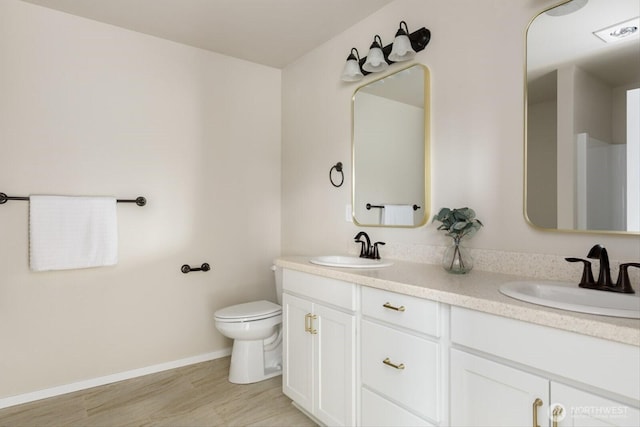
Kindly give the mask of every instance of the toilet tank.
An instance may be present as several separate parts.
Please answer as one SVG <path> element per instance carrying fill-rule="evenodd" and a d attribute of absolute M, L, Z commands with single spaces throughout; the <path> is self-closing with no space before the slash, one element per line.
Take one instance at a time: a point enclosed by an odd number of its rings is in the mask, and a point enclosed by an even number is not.
<path fill-rule="evenodd" d="M 283 272 L 282 268 L 274 265 L 273 264 L 272 268 L 275 278 L 276 293 L 277 301 L 278 304 L 282 305 L 282 280 Z"/>

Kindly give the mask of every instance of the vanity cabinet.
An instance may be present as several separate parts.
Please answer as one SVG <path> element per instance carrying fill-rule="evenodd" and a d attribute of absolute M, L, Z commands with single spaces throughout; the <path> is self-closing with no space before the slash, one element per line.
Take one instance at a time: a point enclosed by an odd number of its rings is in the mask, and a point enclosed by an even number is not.
<path fill-rule="evenodd" d="M 283 273 L 283 392 L 320 424 L 356 426 L 536 426 L 545 427 L 640 426 L 640 347 L 555 328 L 515 319 L 519 314 L 515 305 L 501 308 L 506 317 L 367 286 L 364 281 L 367 275 L 353 275 L 354 283 L 284 268 Z"/>
<path fill-rule="evenodd" d="M 640 413 L 636 407 L 629 406 L 624 402 L 637 402 L 640 397 L 640 349 L 630 346 L 456 307 L 451 308 L 450 392 L 450 420 L 452 426 L 581 426 L 640 426 Z"/>
<path fill-rule="evenodd" d="M 361 354 L 360 358 L 361 380 L 361 397 L 360 420 L 362 426 L 389 426 L 406 425 L 427 426 L 438 425 L 441 419 L 443 373 L 441 359 L 441 315 L 440 304 L 427 300 L 362 286 Z"/>
<path fill-rule="evenodd" d="M 356 285 L 290 270 L 283 270 L 283 392 L 294 401 L 296 405 L 324 424 L 334 426 L 353 426 L 356 422 L 355 400 L 356 388 L 355 370 L 356 354 L 356 316 L 357 302 Z"/>

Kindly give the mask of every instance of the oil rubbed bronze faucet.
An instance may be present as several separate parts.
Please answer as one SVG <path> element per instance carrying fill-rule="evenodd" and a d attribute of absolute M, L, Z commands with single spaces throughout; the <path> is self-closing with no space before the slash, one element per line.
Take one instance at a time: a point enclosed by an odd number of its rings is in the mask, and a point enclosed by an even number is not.
<path fill-rule="evenodd" d="M 607 251 L 604 247 L 599 244 L 594 245 L 587 255 L 587 258 L 592 259 L 599 259 L 599 271 L 598 278 L 596 283 L 597 287 L 609 287 L 613 285 L 611 278 L 609 260 Z"/>
<path fill-rule="evenodd" d="M 598 279 L 595 281 L 591 268 L 591 262 L 587 260 L 579 258 L 564 258 L 569 262 L 580 262 L 584 263 L 582 277 L 579 286 L 583 288 L 624 293 L 635 293 L 630 281 L 627 268 L 632 267 L 640 268 L 640 263 L 633 262 L 620 264 L 618 277 L 615 285 L 611 280 L 610 265 L 607 250 L 601 244 L 595 244 L 587 254 L 587 258 L 599 260 L 599 270 Z"/>
<path fill-rule="evenodd" d="M 355 237 L 355 242 L 361 244 L 361 249 L 359 257 L 363 258 L 376 259 L 380 259 L 378 245 L 385 245 L 385 242 L 376 242 L 372 245 L 370 239 L 366 232 L 359 232 Z M 364 237 L 365 241 L 360 240 L 361 237 Z"/>
<path fill-rule="evenodd" d="M 361 249 L 359 257 L 364 258 L 369 258 L 368 254 L 369 255 L 371 247 L 371 242 L 369 237 L 366 232 L 359 232 L 354 238 L 356 242 L 361 244 Z M 365 238 L 365 241 L 360 240 L 361 236 Z"/>

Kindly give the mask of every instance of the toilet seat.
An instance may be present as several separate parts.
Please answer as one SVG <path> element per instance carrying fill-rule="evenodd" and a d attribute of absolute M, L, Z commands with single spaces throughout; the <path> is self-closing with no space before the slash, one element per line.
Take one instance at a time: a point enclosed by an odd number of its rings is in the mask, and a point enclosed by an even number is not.
<path fill-rule="evenodd" d="M 280 305 L 264 300 L 235 305 L 224 308 L 217 311 L 214 314 L 216 321 L 226 323 L 234 323 L 249 322 L 266 319 L 281 315 L 282 309 Z"/>

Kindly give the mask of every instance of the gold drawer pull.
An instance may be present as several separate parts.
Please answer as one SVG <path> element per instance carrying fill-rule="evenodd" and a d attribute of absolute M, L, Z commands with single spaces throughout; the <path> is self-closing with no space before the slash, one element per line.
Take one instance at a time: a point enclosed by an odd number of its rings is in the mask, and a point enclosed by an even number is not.
<path fill-rule="evenodd" d="M 538 407 L 542 406 L 543 402 L 540 398 L 536 398 L 534 402 L 533 403 L 533 427 L 540 427 L 538 423 Z"/>
<path fill-rule="evenodd" d="M 384 305 L 383 303 L 383 307 L 389 309 L 396 311 L 404 312 L 405 311 L 405 307 L 404 306 L 396 307 L 392 305 L 388 302 L 387 301 Z"/>
<path fill-rule="evenodd" d="M 403 363 L 397 364 L 392 363 L 389 358 L 385 358 L 383 361 L 384 364 L 392 367 L 399 370 L 403 370 L 405 369 L 405 365 Z"/>

